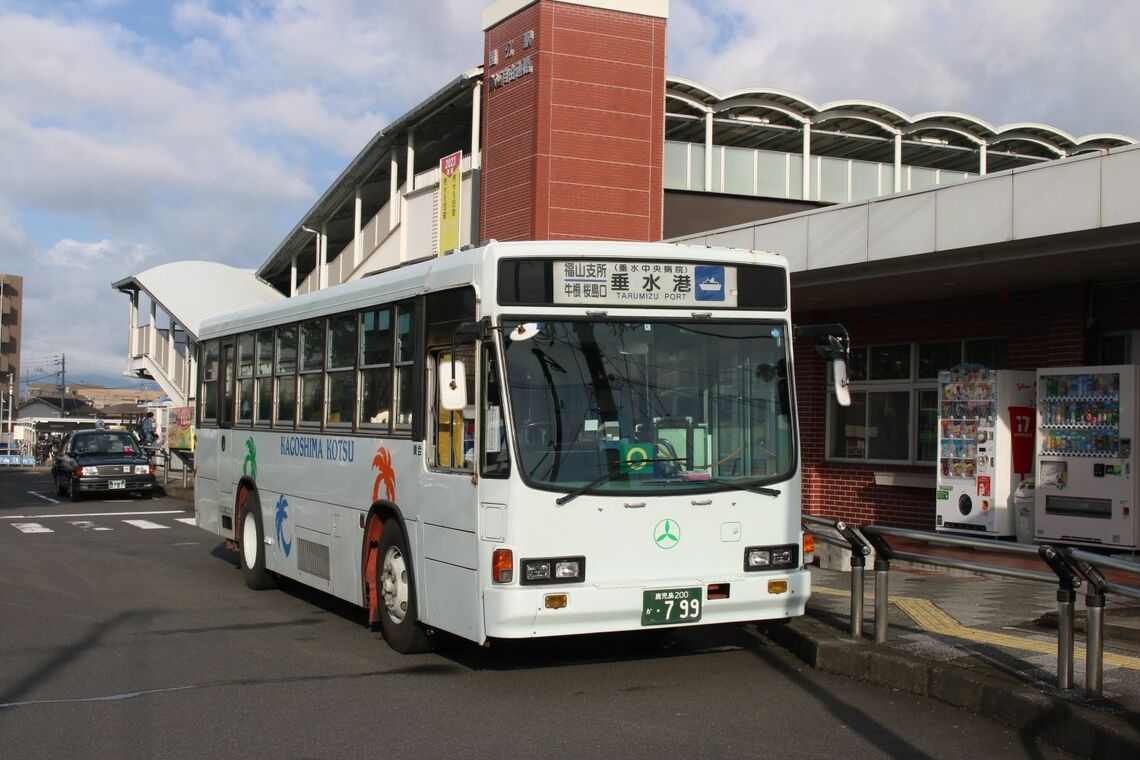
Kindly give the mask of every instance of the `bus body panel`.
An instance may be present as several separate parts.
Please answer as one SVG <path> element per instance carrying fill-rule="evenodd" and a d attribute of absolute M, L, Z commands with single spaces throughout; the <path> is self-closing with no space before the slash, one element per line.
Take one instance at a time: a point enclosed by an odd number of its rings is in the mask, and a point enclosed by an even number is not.
<path fill-rule="evenodd" d="M 237 538 L 235 507 L 242 476 L 256 482 L 266 540 L 266 569 L 364 606 L 364 520 L 375 501 L 392 502 L 404 520 L 421 623 L 473 640 L 641 629 L 644 591 L 729 584 L 729 598 L 704 600 L 699 624 L 734 623 L 802 615 L 811 585 L 801 557 L 794 568 L 745 572 L 745 549 L 754 546 L 801 545 L 798 435 L 791 435 L 792 467 L 785 479 L 765 484 L 780 493 L 776 496 L 740 490 L 694 491 L 681 494 L 585 493 L 559 505 L 568 488 L 545 490 L 524 483 L 514 444 L 518 435 L 508 407 L 503 409 L 511 462 L 510 477 L 499 479 L 430 467 L 433 421 L 424 407 L 414 410 L 425 418 L 427 440 L 375 436 L 341 427 L 280 429 L 200 427 L 195 495 L 199 526 L 225 538 Z M 475 319 L 511 315 L 521 319 L 586 319 L 585 310 L 571 306 L 497 306 L 498 264 L 503 257 L 642 259 L 646 261 L 693 260 L 721 254 L 716 263 L 787 266 L 773 254 L 623 243 L 493 243 L 482 249 L 417 264 L 240 314 L 206 321 L 203 341 L 407 299 L 452 287 L 474 284 L 478 297 Z M 521 585 L 521 559 L 545 557 L 583 557 L 585 581 L 550 585 Z M 632 306 L 608 309 L 610 319 L 685 321 L 687 311 Z M 502 547 L 514 552 L 514 579 L 507 585 L 492 582 L 492 554 Z M 734 311 L 724 317 L 738 321 L 766 319 L 790 335 L 789 310 L 764 313 Z M 566 608 L 548 609 L 544 601 L 550 594 L 567 594 Z M 656 540 L 666 520 L 676 541 L 666 548 Z M 790 336 L 787 340 L 788 392 L 794 402 Z M 786 591 L 770 591 L 770 581 L 787 581 Z M 475 435 L 484 435 L 481 416 Z"/>
<path fill-rule="evenodd" d="M 710 583 L 731 583 L 731 597 L 721 600 L 704 600 L 699 625 L 733 624 L 803 615 L 810 592 L 810 574 L 806 569 L 762 577 L 688 576 L 656 579 L 651 583 L 605 586 L 590 584 L 560 587 L 502 587 L 485 589 L 484 610 L 487 637 L 522 638 L 582 634 L 644 629 L 640 619 L 644 590 L 700 587 Z M 565 608 L 551 610 L 544 605 L 546 596 L 566 594 L 569 602 Z M 787 591 L 780 594 L 768 593 L 768 581 L 787 581 Z M 654 627 L 684 627 L 684 623 Z"/>

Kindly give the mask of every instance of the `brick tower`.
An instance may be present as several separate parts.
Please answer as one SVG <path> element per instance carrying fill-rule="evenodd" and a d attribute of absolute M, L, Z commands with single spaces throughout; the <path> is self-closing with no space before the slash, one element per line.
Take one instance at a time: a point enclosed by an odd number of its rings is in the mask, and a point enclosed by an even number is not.
<path fill-rule="evenodd" d="M 574 239 L 660 240 L 662 232 L 665 34 L 668 0 L 500 0 L 484 11 L 485 55 L 480 221 L 480 239 L 517 240 Z"/>

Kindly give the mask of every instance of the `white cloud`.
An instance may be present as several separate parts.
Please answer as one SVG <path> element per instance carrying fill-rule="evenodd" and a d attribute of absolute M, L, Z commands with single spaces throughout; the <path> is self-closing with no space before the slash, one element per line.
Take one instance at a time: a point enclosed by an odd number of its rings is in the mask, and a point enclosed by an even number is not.
<path fill-rule="evenodd" d="M 1140 138 L 1140 106 L 1126 102 L 1140 71 L 1130 31 L 1140 26 L 1140 4 L 1050 0 L 964 0 L 906 3 L 884 0 L 853 3 L 836 0 L 806 0 L 796 3 L 757 3 L 752 0 L 672 0 L 669 30 L 669 73 L 690 78 L 721 91 L 750 86 L 772 87 L 791 91 L 818 103 L 841 99 L 874 99 L 912 114 L 933 110 L 960 110 L 996 124 L 1036 120 L 1080 135 L 1113 130 Z"/>
<path fill-rule="evenodd" d="M 126 299 L 109 288 L 112 281 L 167 260 L 205 258 L 248 267 L 257 266 L 376 131 L 482 59 L 481 12 L 492 0 L 420 0 L 414 3 L 365 0 L 193 0 L 147 5 L 146 15 L 121 0 L 80 0 L 64 3 L 0 0 L 0 261 L 0 269 L 26 276 L 24 348 L 29 355 L 67 354 L 75 370 L 116 374 L 124 362 Z M 1140 74 L 1133 36 L 1140 23 L 1140 4 L 1050 0 L 930 0 L 926 2 L 809 0 L 781 4 L 751 0 L 671 0 L 666 71 L 722 91 L 751 85 L 788 89 L 812 100 L 874 99 L 912 114 L 928 110 L 960 110 L 993 122 L 1040 121 L 1075 133 L 1114 131 L 1140 137 L 1140 107 L 1130 95 Z"/>
<path fill-rule="evenodd" d="M 48 266 L 70 269 L 89 270 L 96 268 L 106 271 L 112 271 L 124 269 L 134 271 L 154 255 L 153 251 L 142 245 L 119 241 L 105 240 L 89 243 L 85 243 L 69 239 L 64 239 L 57 242 L 50 248 L 37 255 L 38 260 Z"/>

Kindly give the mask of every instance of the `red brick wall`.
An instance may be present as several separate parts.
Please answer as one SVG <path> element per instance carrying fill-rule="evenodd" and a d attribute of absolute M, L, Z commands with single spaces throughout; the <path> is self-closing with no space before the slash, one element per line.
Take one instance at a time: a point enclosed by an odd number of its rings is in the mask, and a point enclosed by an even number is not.
<path fill-rule="evenodd" d="M 540 0 L 485 32 L 485 62 L 491 49 L 498 49 L 499 64 L 485 66 L 480 227 L 480 239 L 585 239 L 660 240 L 662 228 L 665 19 Z M 530 55 L 534 71 L 491 92 L 491 76 Z M 533 47 L 523 49 L 523 34 L 530 29 L 536 34 Z M 503 55 L 506 43 L 513 43 L 514 56 Z"/>
<path fill-rule="evenodd" d="M 1085 353 L 1089 287 L 1081 285 L 1033 291 L 988 294 L 935 301 L 914 302 L 835 312 L 795 313 L 795 324 L 844 323 L 855 346 L 999 337 L 1008 338 L 1010 369 L 1035 369 L 1040 367 L 1088 364 Z M 862 523 L 873 523 L 927 530 L 934 529 L 935 499 L 934 489 L 875 485 L 874 472 L 913 473 L 933 476 L 933 466 L 911 466 L 826 462 L 825 453 L 826 368 L 809 339 L 796 342 L 795 366 L 804 476 L 804 512 Z"/>

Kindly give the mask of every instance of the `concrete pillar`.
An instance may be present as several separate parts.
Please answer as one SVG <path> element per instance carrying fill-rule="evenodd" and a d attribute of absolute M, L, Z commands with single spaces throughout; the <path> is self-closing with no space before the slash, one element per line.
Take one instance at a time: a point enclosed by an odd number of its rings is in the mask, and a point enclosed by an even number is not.
<path fill-rule="evenodd" d="M 289 294 L 288 292 L 289 297 L 295 297 L 297 290 L 297 256 L 293 256 L 291 260 L 290 273 Z"/>
<path fill-rule="evenodd" d="M 389 232 L 394 229 L 399 220 L 398 212 L 399 206 L 397 202 L 398 196 L 398 160 L 395 146 L 393 147 L 390 158 L 390 184 L 389 207 Z"/>
<path fill-rule="evenodd" d="M 473 98 L 471 132 L 471 167 L 473 171 L 478 169 L 481 164 L 481 152 L 480 148 L 481 132 L 482 85 L 481 81 L 476 81 L 472 93 Z"/>
<path fill-rule="evenodd" d="M 979 174 L 983 175 L 987 174 L 987 147 L 984 143 L 979 146 Z"/>
<path fill-rule="evenodd" d="M 802 158 L 802 199 L 807 200 L 811 199 L 810 190 L 811 186 L 810 177 L 811 155 L 811 126 L 809 122 L 804 122 L 803 127 Z"/>
<path fill-rule="evenodd" d="M 705 118 L 705 139 L 704 172 L 704 188 L 706 192 L 713 192 L 719 189 L 712 186 L 713 178 L 713 114 L 711 111 L 706 113 Z"/>
<path fill-rule="evenodd" d="M 355 189 L 354 216 L 354 229 L 352 270 L 354 271 L 360 265 L 363 255 L 362 220 L 362 188 L 358 184 Z"/>
<path fill-rule="evenodd" d="M 902 134 L 900 133 L 895 135 L 894 142 L 894 192 L 897 193 L 901 192 L 902 186 Z"/>

